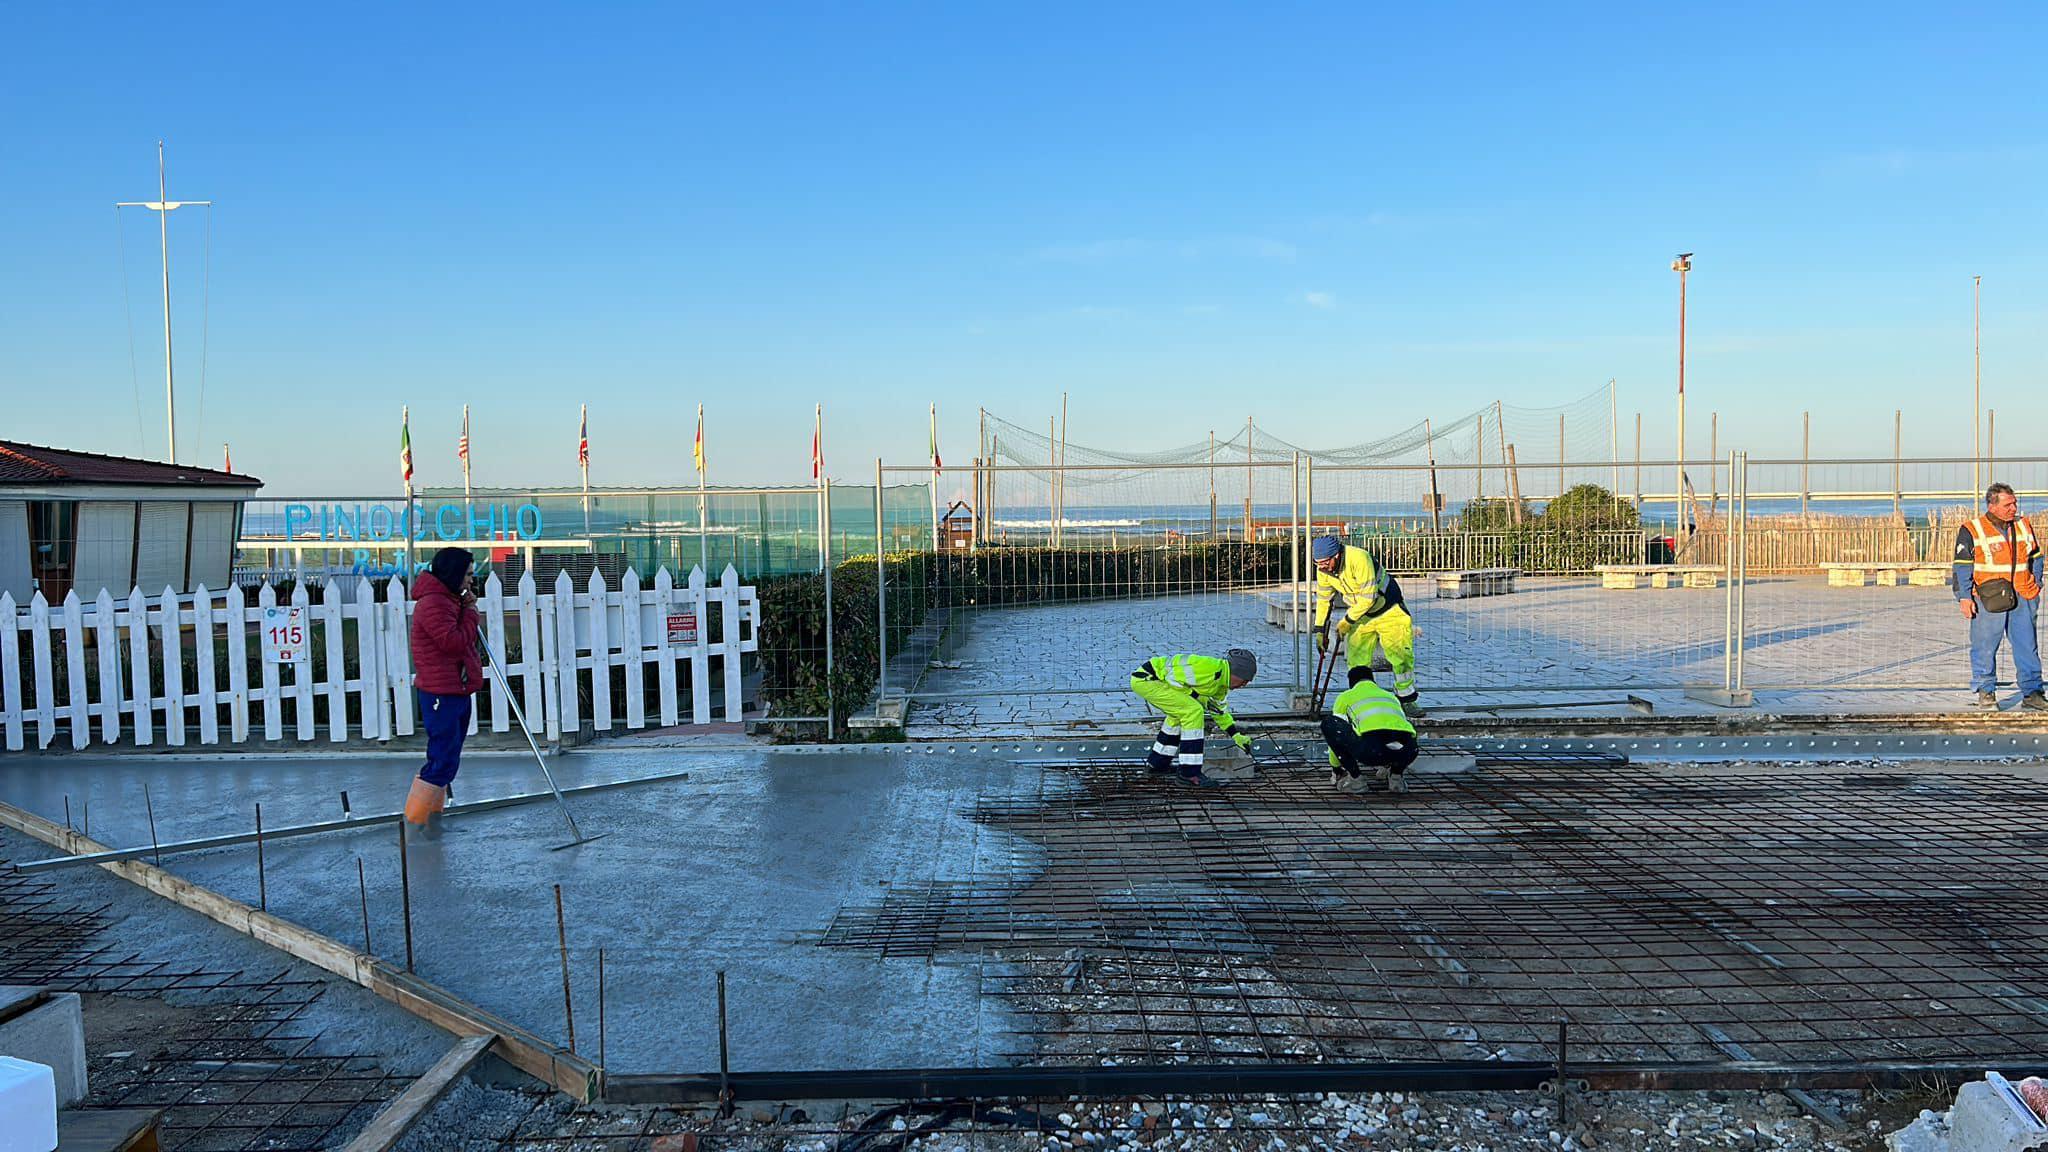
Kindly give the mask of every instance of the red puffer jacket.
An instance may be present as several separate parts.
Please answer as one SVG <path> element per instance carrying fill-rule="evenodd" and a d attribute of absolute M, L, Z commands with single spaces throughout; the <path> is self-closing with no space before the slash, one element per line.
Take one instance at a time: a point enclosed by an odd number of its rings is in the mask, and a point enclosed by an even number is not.
<path fill-rule="evenodd" d="M 467 605 L 430 572 L 420 572 L 414 592 L 416 602 L 410 633 L 410 648 L 415 671 L 415 686 L 419 691 L 440 695 L 472 695 L 483 687 L 483 672 L 477 646 L 479 617 L 473 605 Z"/>

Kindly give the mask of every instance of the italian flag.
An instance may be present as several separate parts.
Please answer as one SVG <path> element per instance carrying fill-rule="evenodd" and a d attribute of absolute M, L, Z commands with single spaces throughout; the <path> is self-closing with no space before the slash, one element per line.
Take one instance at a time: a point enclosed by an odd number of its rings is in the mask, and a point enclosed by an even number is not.
<path fill-rule="evenodd" d="M 399 459 L 403 480 L 407 485 L 411 484 L 414 472 L 412 451 L 409 433 L 409 408 L 402 410 L 401 446 Z"/>

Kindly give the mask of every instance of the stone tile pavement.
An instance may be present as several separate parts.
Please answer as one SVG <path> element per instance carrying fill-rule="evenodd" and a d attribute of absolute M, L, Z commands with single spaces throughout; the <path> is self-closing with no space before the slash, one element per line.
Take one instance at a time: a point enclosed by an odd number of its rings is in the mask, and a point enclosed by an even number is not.
<path fill-rule="evenodd" d="M 965 611 L 947 657 L 926 670 L 911 717 L 913 734 L 962 736 L 1143 728 L 1146 714 L 1127 689 L 1128 673 L 1152 654 L 1248 647 L 1260 657 L 1261 675 L 1254 685 L 1231 696 L 1237 712 L 1280 712 L 1313 668 L 1313 648 L 1267 620 L 1269 600 L 1285 603 L 1288 589 L 1281 587 L 1230 592 Z M 1649 698 L 1660 713 L 1713 713 L 1715 706 L 1686 697 L 1684 688 L 1721 686 L 1730 602 L 1727 588 L 1602 590 L 1594 578 L 1526 578 L 1512 596 L 1436 600 L 1418 580 L 1407 599 L 1418 628 L 1418 678 L 1428 704 L 1440 706 Z M 1745 683 L 1756 691 L 1756 710 L 1788 714 L 1946 712 L 1967 708 L 1967 630 L 1946 588 L 1896 587 L 1833 588 L 1817 577 L 1757 577 L 1742 591 Z M 1558 708 L 1555 715 L 1627 714 L 1619 703 Z"/>

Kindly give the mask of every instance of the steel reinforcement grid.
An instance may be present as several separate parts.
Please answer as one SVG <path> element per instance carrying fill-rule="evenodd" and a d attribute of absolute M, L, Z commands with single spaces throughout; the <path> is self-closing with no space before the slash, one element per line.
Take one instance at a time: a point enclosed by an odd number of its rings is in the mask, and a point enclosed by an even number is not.
<path fill-rule="evenodd" d="M 128 1054 L 88 1051 L 89 1091 L 82 1108 L 160 1108 L 163 1147 L 201 1152 L 316 1152 L 341 1142 L 412 1081 L 382 1071 L 373 1057 L 336 1051 L 301 1019 L 326 988 L 321 980 L 269 974 L 171 964 L 128 949 L 112 939 L 106 908 L 68 899 L 57 880 L 16 874 L 8 861 L 0 860 L 0 985 L 40 986 L 52 991 L 149 998 L 197 1008 L 166 1017 Z M 88 1005 L 89 1020 L 100 1011 Z"/>
<path fill-rule="evenodd" d="M 2030 885 L 2048 863 L 2048 798 L 2033 782 L 2001 774 L 1894 770 L 1621 767 L 1499 756 L 1461 774 L 1423 774 L 1405 795 L 1334 793 L 1320 764 L 1266 772 L 1253 783 L 1191 792 L 1116 763 L 1067 761 L 1031 795 L 982 794 L 974 818 L 1017 837 L 1007 869 L 894 890 L 878 902 L 844 909 L 819 936 L 823 946 L 976 965 L 983 989 L 1019 1014 L 1011 1045 L 984 1062 L 1128 1063 L 1529 1061 L 1549 1059 L 1566 1024 L 1575 1064 L 1714 1061 L 1946 1063 L 2033 1059 L 2048 1043 L 2043 897 Z"/>

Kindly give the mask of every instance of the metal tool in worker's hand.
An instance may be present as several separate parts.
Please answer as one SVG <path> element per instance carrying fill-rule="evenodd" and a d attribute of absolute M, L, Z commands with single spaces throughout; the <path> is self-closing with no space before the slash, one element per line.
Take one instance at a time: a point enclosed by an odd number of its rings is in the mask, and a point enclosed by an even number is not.
<path fill-rule="evenodd" d="M 1341 638 L 1332 638 L 1329 633 L 1334 619 L 1334 612 L 1317 630 L 1324 642 L 1319 644 L 1319 657 L 1312 677 L 1311 716 L 1320 716 L 1328 696 L 1329 686 L 1339 659 L 1339 649 L 1344 646 Z"/>
<path fill-rule="evenodd" d="M 557 851 L 587 843 L 602 837 L 603 833 L 589 836 L 583 835 L 547 764 L 501 666 L 488 642 L 479 633 L 478 646 L 501 687 L 518 723 L 519 727 L 535 757 L 551 793 L 572 833 L 572 840 L 563 844 L 552 846 L 551 850 Z"/>

